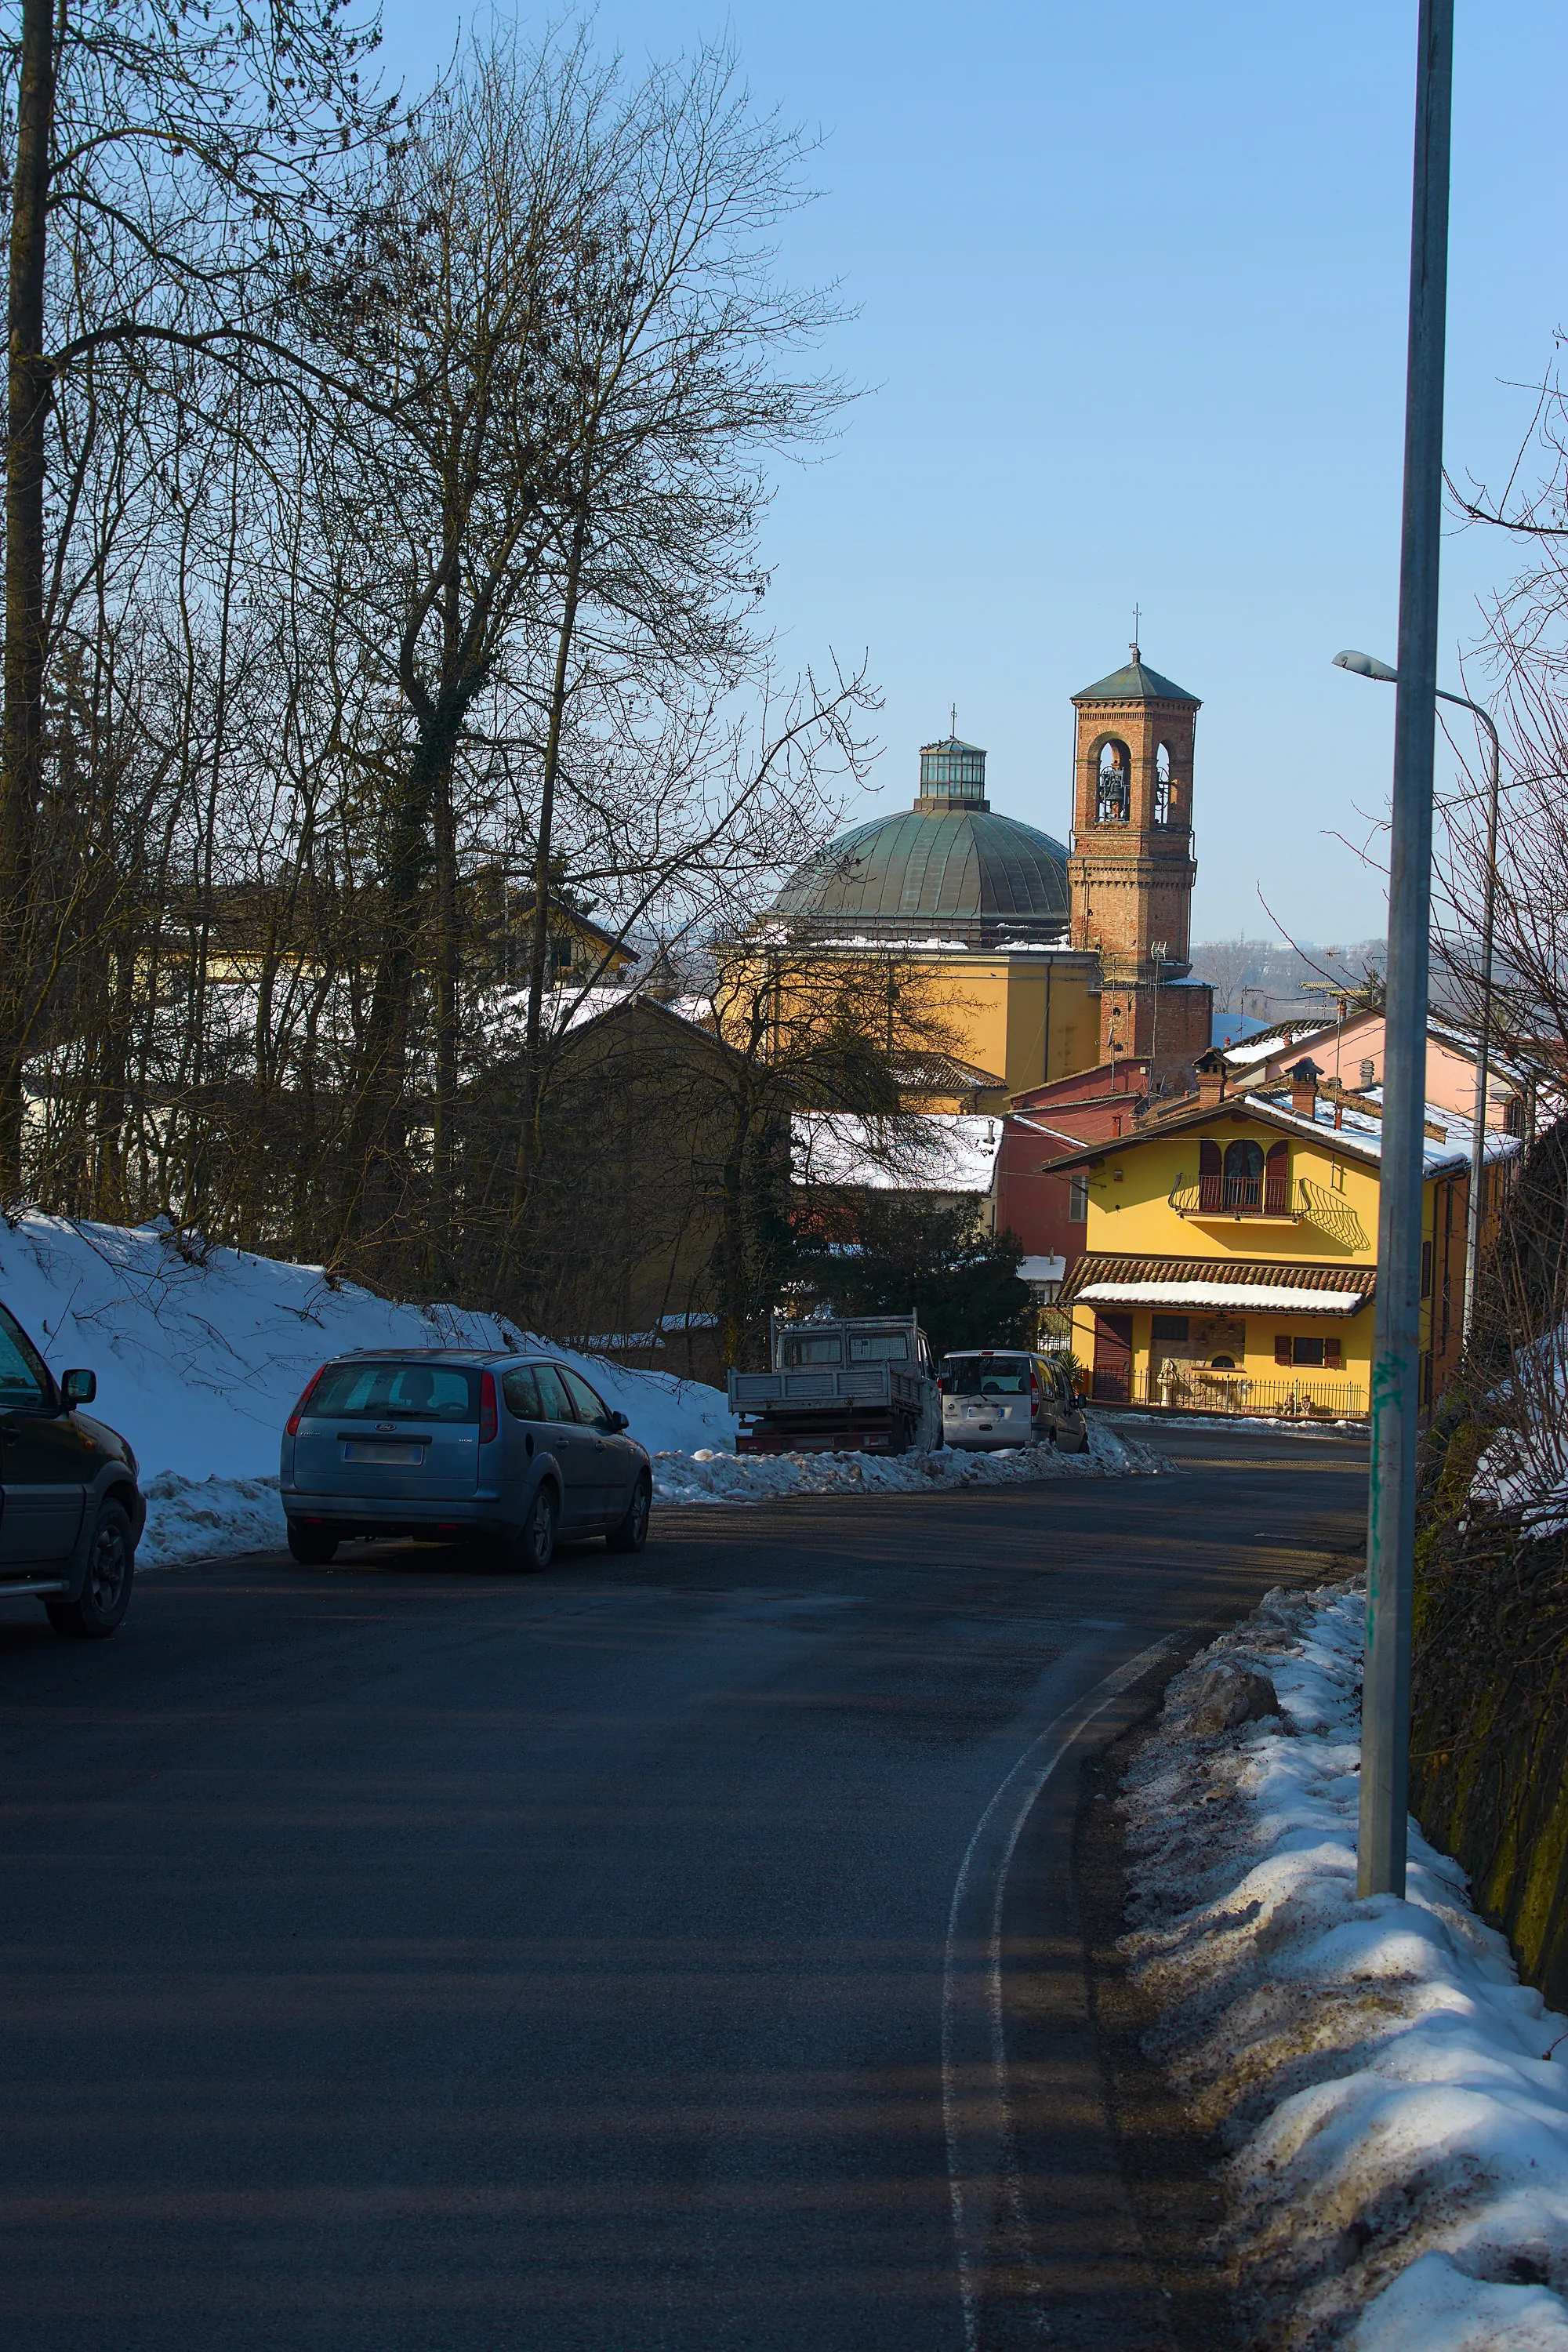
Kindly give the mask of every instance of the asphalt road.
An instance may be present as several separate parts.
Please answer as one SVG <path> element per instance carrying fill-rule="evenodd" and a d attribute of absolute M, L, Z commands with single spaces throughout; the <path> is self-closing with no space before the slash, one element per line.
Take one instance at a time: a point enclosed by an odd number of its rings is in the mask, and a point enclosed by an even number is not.
<path fill-rule="evenodd" d="M 1165 2341 L 1104 2123 L 1064 1859 L 1078 1760 L 1183 1654 L 1277 1583 L 1320 1579 L 1362 1539 L 1365 1448 L 1338 1440 L 1161 1432 L 1184 1476 L 663 1513 L 640 1559 L 583 1547 L 532 1580 L 484 1576 L 431 1550 L 368 1549 L 321 1572 L 268 1558 L 148 1576 L 118 1641 L 60 1643 L 25 1603 L 0 1611 L 0 1738 L 5 1795 L 0 2166 L 0 2341 L 12 2352 L 990 2352 L 1045 2341 L 1133 2348 Z"/>

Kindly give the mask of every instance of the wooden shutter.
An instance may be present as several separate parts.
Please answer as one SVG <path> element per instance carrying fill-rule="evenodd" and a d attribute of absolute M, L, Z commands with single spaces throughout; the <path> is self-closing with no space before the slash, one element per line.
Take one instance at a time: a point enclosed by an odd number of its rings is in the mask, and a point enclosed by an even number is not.
<path fill-rule="evenodd" d="M 1290 1338 L 1287 1335 L 1276 1335 L 1274 1346 L 1274 1359 L 1277 1365 L 1290 1366 L 1292 1359 Z"/>
<path fill-rule="evenodd" d="M 1342 1368 L 1341 1337 L 1337 1333 L 1324 1338 L 1324 1360 L 1325 1368 L 1338 1370 Z"/>

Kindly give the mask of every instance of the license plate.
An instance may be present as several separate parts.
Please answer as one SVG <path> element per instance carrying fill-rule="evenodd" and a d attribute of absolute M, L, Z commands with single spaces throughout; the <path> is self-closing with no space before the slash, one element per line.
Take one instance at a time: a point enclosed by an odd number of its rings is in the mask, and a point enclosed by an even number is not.
<path fill-rule="evenodd" d="M 425 1449 L 422 1444 L 416 1442 L 345 1441 L 343 1447 L 343 1457 L 346 1463 L 374 1464 L 385 1465 L 418 1466 L 422 1464 Z"/>

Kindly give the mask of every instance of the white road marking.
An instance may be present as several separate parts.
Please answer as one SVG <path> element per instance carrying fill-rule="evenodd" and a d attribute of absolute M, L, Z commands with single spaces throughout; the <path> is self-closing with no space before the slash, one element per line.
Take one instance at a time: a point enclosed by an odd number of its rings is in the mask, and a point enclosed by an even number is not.
<path fill-rule="evenodd" d="M 1023 2225 L 1022 2185 L 1008 2147 L 1006 2060 L 1003 2005 L 1002 1922 L 1008 1872 L 1023 1829 L 1040 1792 L 1081 1731 L 1176 1643 L 1173 1635 L 1155 1643 L 1112 1671 L 1058 1714 L 1027 1747 L 993 1795 L 968 1842 L 954 1885 L 944 1955 L 942 2040 L 942 2108 L 965 2351 L 977 2352 L 983 2260 L 1000 2186 L 1020 2231 Z M 956 2053 L 960 1988 L 966 1972 L 960 1967 L 961 1921 L 977 1857 L 995 1822 L 1004 1831 L 985 1933 L 984 1967 L 993 2110 L 985 2138 L 995 2145 L 994 2169 L 988 2179 L 967 2171 L 963 2161 L 965 2128 L 961 2119 Z M 1008 1800 L 1015 1805 L 1010 1819 L 1004 1821 Z"/>

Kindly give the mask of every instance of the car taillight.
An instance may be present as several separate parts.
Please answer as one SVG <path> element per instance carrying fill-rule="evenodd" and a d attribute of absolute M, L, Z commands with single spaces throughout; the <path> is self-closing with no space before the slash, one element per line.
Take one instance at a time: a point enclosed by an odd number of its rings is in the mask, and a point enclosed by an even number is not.
<path fill-rule="evenodd" d="M 499 1425 L 496 1385 L 493 1374 L 487 1370 L 481 1374 L 481 1385 L 479 1441 L 481 1445 L 493 1442 L 497 1438 Z"/>
<path fill-rule="evenodd" d="M 1040 1383 L 1037 1376 L 1031 1371 L 1030 1387 L 1031 1397 L 1037 1397 L 1040 1393 Z"/>
<path fill-rule="evenodd" d="M 321 1379 L 327 1367 L 323 1363 L 312 1375 L 287 1422 L 285 1433 L 291 1437 L 297 1435 L 300 1420 L 308 1408 L 311 1396 Z"/>

